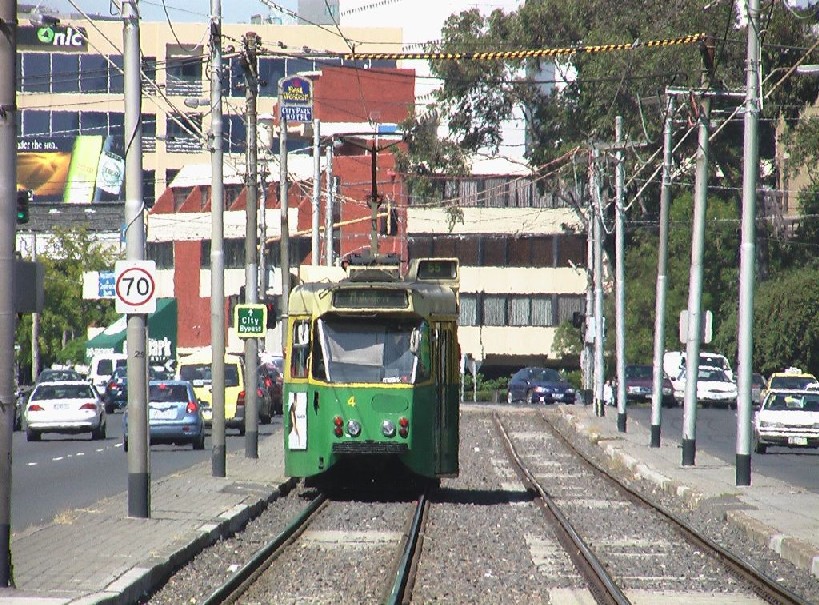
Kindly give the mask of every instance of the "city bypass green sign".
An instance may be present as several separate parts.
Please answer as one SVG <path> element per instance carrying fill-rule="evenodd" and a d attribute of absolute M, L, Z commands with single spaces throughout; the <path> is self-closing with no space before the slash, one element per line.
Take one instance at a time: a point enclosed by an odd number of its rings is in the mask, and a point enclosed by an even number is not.
<path fill-rule="evenodd" d="M 241 338 L 261 338 L 266 335 L 267 317 L 267 309 L 265 305 L 261 304 L 240 304 L 235 306 L 234 315 L 234 329 L 237 336 Z"/>

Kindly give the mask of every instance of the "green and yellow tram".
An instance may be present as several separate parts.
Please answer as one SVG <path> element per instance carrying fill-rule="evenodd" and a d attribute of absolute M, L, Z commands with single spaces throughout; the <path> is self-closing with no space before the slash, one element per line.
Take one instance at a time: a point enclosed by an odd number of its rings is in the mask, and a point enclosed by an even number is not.
<path fill-rule="evenodd" d="M 338 282 L 305 283 L 295 287 L 290 294 L 283 395 L 285 403 L 285 471 L 288 476 L 305 478 L 307 484 L 336 483 L 341 477 L 400 476 L 407 469 L 412 476 L 431 482 L 458 475 L 459 420 L 458 259 L 417 259 L 403 278 L 378 266 L 360 267 Z"/>

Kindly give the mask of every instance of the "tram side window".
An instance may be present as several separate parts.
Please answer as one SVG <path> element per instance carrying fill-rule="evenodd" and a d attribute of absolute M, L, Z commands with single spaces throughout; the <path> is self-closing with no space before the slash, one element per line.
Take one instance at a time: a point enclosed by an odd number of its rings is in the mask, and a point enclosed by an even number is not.
<path fill-rule="evenodd" d="M 293 378 L 307 378 L 308 361 L 310 349 L 310 336 L 309 321 L 305 320 L 301 320 L 293 322 L 291 365 L 290 371 Z"/>

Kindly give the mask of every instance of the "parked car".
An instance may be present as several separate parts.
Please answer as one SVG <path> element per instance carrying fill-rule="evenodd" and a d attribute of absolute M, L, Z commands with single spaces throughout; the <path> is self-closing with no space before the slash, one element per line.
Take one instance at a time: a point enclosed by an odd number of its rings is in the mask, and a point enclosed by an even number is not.
<path fill-rule="evenodd" d="M 127 366 L 127 355 L 119 353 L 106 353 L 93 356 L 90 364 L 88 378 L 101 396 L 104 392 L 108 379 L 114 372 L 118 368 Z"/>
<path fill-rule="evenodd" d="M 25 409 L 23 421 L 28 441 L 38 441 L 43 433 L 75 433 L 90 432 L 93 440 L 105 439 L 106 433 L 106 415 L 104 405 L 88 381 L 68 381 L 66 382 L 42 382 L 36 385 L 29 398 Z"/>
<path fill-rule="evenodd" d="M 224 357 L 224 383 L 225 427 L 238 429 L 240 435 L 245 435 L 245 424 L 244 420 L 245 410 L 244 364 L 239 356 L 227 354 Z M 203 415 L 206 426 L 210 426 L 212 422 L 212 358 L 209 353 L 190 355 L 179 359 L 176 370 L 176 379 L 191 382 L 198 400 L 201 402 Z"/>
<path fill-rule="evenodd" d="M 698 370 L 697 383 L 697 402 L 704 407 L 717 406 L 736 408 L 737 400 L 737 386 L 720 368 L 708 366 L 700 366 Z M 684 369 L 680 377 L 682 396 L 684 396 L 686 379 L 686 373 Z"/>
<path fill-rule="evenodd" d="M 632 364 L 625 367 L 625 382 L 626 398 L 627 402 L 651 402 L 653 390 L 653 367 L 649 365 Z M 673 385 L 667 375 L 663 372 L 662 393 L 661 404 L 667 407 L 672 407 L 676 404 L 673 392 Z"/>
<path fill-rule="evenodd" d="M 760 408 L 755 415 L 753 429 L 753 448 L 755 453 L 764 454 L 769 446 L 780 446 L 792 448 L 819 448 L 819 392 L 812 390 L 769 390 Z"/>
<path fill-rule="evenodd" d="M 756 409 L 760 406 L 762 399 L 762 393 L 765 388 L 766 382 L 765 378 L 759 373 L 752 373 L 751 382 L 751 396 L 752 404 Z"/>
<path fill-rule="evenodd" d="M 511 377 L 508 383 L 508 392 L 507 399 L 509 404 L 518 401 L 524 401 L 528 403 L 555 403 L 560 402 L 574 404 L 576 397 L 576 391 L 557 370 L 549 368 L 529 367 L 520 370 Z"/>
<path fill-rule="evenodd" d="M 281 415 L 283 410 L 282 399 L 282 393 L 283 379 L 282 374 L 275 364 L 271 363 L 262 363 L 258 369 L 258 375 L 264 379 L 264 387 L 269 394 L 272 404 L 272 415 Z"/>
<path fill-rule="evenodd" d="M 204 449 L 205 437 L 204 421 L 201 408 L 190 381 L 163 380 L 161 381 L 151 381 L 148 386 L 148 418 L 150 443 L 190 444 L 196 450 Z M 128 452 L 128 413 L 123 414 L 123 450 Z"/>
<path fill-rule="evenodd" d="M 102 399 L 105 405 L 107 414 L 113 413 L 117 410 L 121 410 L 127 407 L 128 399 L 128 390 L 127 367 L 118 367 L 109 378 L 106 384 L 102 395 Z M 162 380 L 168 378 L 166 374 L 149 367 L 148 370 L 148 380 Z"/>

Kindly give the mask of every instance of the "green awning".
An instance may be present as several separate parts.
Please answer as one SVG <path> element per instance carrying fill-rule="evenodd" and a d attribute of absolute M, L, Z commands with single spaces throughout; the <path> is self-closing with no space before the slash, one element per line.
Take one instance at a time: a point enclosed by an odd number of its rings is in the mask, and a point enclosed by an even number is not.
<path fill-rule="evenodd" d="M 176 358 L 177 328 L 177 302 L 175 298 L 157 298 L 156 311 L 148 316 L 148 358 L 150 364 L 161 365 L 168 361 Z M 105 353 L 126 353 L 127 327 L 126 315 L 122 315 L 120 318 L 86 343 L 86 360 L 89 361 L 95 355 Z"/>

